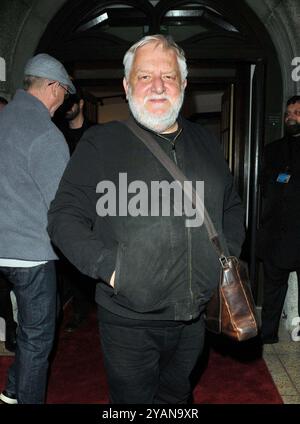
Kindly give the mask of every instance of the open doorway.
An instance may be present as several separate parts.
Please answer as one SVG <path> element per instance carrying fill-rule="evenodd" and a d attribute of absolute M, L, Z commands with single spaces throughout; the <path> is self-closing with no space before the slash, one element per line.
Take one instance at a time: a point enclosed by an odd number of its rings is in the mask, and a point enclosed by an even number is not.
<path fill-rule="evenodd" d="M 270 113 L 274 116 L 274 105 L 278 104 L 281 113 L 282 82 L 280 68 L 275 49 L 265 28 L 244 0 L 234 0 L 226 3 L 222 0 L 196 0 L 192 2 L 185 0 L 101 0 L 90 2 L 83 0 L 71 0 L 66 2 L 48 25 L 35 52 L 47 52 L 61 60 L 75 77 L 97 100 L 98 111 L 97 116 L 99 123 L 112 119 L 126 119 L 127 106 L 122 87 L 122 58 L 129 46 L 144 35 L 156 33 L 171 35 L 186 53 L 189 70 L 189 79 L 183 113 L 186 117 L 197 120 L 216 133 L 220 132 L 223 150 L 232 172 L 236 186 L 246 208 L 248 238 L 245 251 L 245 259 L 249 261 L 251 279 L 255 293 L 258 293 L 255 251 L 255 240 L 258 212 L 258 184 L 260 151 L 264 143 L 264 137 L 268 138 L 270 129 L 265 123 Z"/>

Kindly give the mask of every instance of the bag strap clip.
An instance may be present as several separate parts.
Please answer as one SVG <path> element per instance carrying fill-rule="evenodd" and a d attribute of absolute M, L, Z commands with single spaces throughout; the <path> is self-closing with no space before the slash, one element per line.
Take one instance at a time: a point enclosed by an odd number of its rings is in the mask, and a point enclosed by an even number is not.
<path fill-rule="evenodd" d="M 229 267 L 229 263 L 227 257 L 224 255 L 223 255 L 219 257 L 219 260 L 223 269 L 227 268 Z"/>

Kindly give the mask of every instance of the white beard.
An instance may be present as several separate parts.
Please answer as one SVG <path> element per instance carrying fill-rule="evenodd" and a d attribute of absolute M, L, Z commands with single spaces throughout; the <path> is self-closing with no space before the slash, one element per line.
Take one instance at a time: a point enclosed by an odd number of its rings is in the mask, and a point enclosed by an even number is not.
<path fill-rule="evenodd" d="M 158 133 L 162 133 L 172 126 L 176 121 L 184 100 L 184 89 L 182 89 L 176 101 L 172 104 L 169 96 L 165 95 L 155 95 L 147 96 L 144 100 L 144 104 L 141 106 L 135 101 L 132 95 L 131 87 L 128 87 L 128 92 L 127 96 L 130 110 L 136 121 L 145 127 L 153 131 Z M 170 102 L 171 106 L 169 110 L 160 116 L 158 116 L 146 110 L 145 105 L 149 99 L 166 99 Z"/>

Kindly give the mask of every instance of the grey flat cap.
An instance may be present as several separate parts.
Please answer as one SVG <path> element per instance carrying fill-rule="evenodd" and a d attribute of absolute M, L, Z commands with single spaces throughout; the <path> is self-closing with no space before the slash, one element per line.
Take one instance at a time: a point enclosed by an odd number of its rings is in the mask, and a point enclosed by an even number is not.
<path fill-rule="evenodd" d="M 46 78 L 50 80 L 56 81 L 68 87 L 70 93 L 73 94 L 77 92 L 67 72 L 62 63 L 53 57 L 47 54 L 41 53 L 29 59 L 25 67 L 24 71 L 24 75 L 29 75 L 39 77 Z"/>

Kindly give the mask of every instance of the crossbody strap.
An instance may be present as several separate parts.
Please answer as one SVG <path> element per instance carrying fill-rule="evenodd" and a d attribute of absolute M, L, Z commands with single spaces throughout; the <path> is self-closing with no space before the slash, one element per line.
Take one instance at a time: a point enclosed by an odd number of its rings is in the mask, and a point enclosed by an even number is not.
<path fill-rule="evenodd" d="M 128 120 L 123 122 L 146 146 L 168 171 L 174 179 L 180 186 L 189 200 L 190 200 L 193 206 L 204 219 L 204 224 L 208 233 L 209 238 L 217 253 L 222 264 L 226 258 L 222 249 L 218 234 L 210 217 L 201 199 L 196 190 L 192 187 L 192 193 L 188 190 L 186 190 L 184 182 L 189 180 L 187 178 L 176 164 L 167 155 L 148 131 L 144 130 L 136 123 L 131 116 Z"/>

